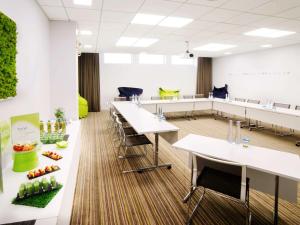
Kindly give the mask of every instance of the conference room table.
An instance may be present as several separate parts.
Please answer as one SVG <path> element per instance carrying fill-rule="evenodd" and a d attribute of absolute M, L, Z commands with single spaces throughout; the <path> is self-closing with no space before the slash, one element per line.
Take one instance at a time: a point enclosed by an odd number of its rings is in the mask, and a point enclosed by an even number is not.
<path fill-rule="evenodd" d="M 136 169 L 133 169 L 127 172 L 141 172 L 146 170 L 150 170 L 163 167 L 171 168 L 172 164 L 159 164 L 158 154 L 159 150 L 159 136 L 163 137 L 167 141 L 170 143 L 175 143 L 178 139 L 178 132 L 179 128 L 170 123 L 163 119 L 162 119 L 146 110 L 138 104 L 131 102 L 112 102 L 112 104 L 115 108 L 126 120 L 133 128 L 138 134 L 154 134 L 155 138 L 153 164 L 149 166 Z"/>
<path fill-rule="evenodd" d="M 238 101 L 221 99 L 217 98 L 197 98 L 193 99 L 184 99 L 162 100 L 147 100 L 141 101 L 142 107 L 152 113 L 157 113 L 160 107 L 164 113 L 173 112 L 190 112 L 204 110 L 216 111 L 225 113 L 241 117 L 247 119 L 259 120 L 259 121 L 279 126 L 296 130 L 300 130 L 300 110 L 270 107 L 264 104 L 256 104 Z"/>
<path fill-rule="evenodd" d="M 247 175 L 250 179 L 250 188 L 271 194 L 275 196 L 274 211 L 274 224 L 278 225 L 278 201 L 280 197 L 290 201 L 297 202 L 298 183 L 300 180 L 300 159 L 299 155 L 266 148 L 258 147 L 250 145 L 246 147 L 242 144 L 234 144 L 224 140 L 192 134 L 190 134 L 173 144 L 173 148 L 176 150 L 182 150 L 188 152 L 191 160 L 193 154 L 198 154 L 219 159 L 238 163 L 247 166 Z M 270 185 L 273 186 L 273 191 L 267 190 Z"/>

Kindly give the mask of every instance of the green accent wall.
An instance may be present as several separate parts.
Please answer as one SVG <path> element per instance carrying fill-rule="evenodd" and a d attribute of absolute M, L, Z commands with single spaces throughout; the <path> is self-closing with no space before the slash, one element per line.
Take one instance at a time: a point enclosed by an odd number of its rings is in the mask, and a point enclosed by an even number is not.
<path fill-rule="evenodd" d="M 17 48 L 16 50 L 17 38 L 16 23 L 0 11 L 0 99 L 5 99 L 9 97 L 13 97 L 16 96 L 17 77 L 16 68 L 16 60 Z"/>

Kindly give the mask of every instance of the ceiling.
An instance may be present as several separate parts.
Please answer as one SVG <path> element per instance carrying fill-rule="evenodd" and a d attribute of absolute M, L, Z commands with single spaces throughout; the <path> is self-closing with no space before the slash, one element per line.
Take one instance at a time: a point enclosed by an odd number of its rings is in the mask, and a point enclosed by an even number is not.
<path fill-rule="evenodd" d="M 84 45 L 91 45 L 91 49 L 83 49 L 82 52 L 128 52 L 135 53 L 144 52 L 158 54 L 178 54 L 183 53 L 186 49 L 185 41 L 190 41 L 190 49 L 197 55 L 212 57 L 223 56 L 225 52 L 231 52 L 232 54 L 265 49 L 260 46 L 270 44 L 274 47 L 276 47 L 300 43 L 300 0 L 93 0 L 92 6 L 82 6 L 74 5 L 72 0 L 37 0 L 43 10 L 50 20 L 65 20 L 76 21 L 78 26 L 78 30 L 88 30 L 92 31 L 92 35 L 88 36 L 78 35 L 79 41 Z M 182 28 L 170 28 L 166 27 L 131 24 L 131 21 L 137 13 L 141 13 L 194 18 L 193 22 Z M 245 32 L 264 27 L 275 29 L 287 30 L 297 32 L 289 36 L 278 38 L 267 38 L 247 36 L 243 35 Z M 117 47 L 116 42 L 122 36 L 143 38 L 157 38 L 159 41 L 147 48 L 127 47 Z M 237 45 L 237 47 L 226 51 L 214 52 L 197 52 L 191 49 L 208 43 L 220 43 L 224 44 Z"/>

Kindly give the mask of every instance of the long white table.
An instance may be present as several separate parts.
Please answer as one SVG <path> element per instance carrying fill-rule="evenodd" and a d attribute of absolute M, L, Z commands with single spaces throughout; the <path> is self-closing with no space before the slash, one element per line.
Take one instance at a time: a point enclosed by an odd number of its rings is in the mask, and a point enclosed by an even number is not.
<path fill-rule="evenodd" d="M 214 98 L 214 99 L 203 98 L 201 99 L 189 99 L 167 100 L 149 100 L 141 101 L 142 107 L 146 109 L 152 113 L 157 113 L 159 107 L 161 107 L 164 112 L 177 112 L 184 111 L 209 110 L 213 110 L 230 114 L 238 116 L 249 119 L 258 120 L 263 122 L 272 124 L 300 131 L 300 110 L 291 109 L 277 108 L 270 109 L 263 105 L 243 102 L 233 101 L 228 101 L 221 99 Z"/>
<path fill-rule="evenodd" d="M 224 140 L 192 134 L 190 134 L 172 145 L 176 149 L 187 151 L 190 154 L 199 154 L 220 159 L 239 163 L 247 166 L 247 175 L 250 179 L 250 187 L 261 191 L 266 192 L 265 186 L 270 186 L 270 183 L 274 184 L 272 193 L 275 197 L 274 216 L 274 224 L 278 224 L 278 200 L 279 196 L 291 200 L 297 201 L 297 186 L 300 179 L 300 159 L 299 155 L 279 151 L 261 147 L 251 146 L 246 148 L 241 144 L 232 144 Z"/>
<path fill-rule="evenodd" d="M 80 140 L 79 136 L 80 128 L 80 121 L 70 123 L 67 128 L 67 132 L 70 136 L 68 142 L 68 147 L 65 149 L 56 149 L 55 145 L 52 144 L 48 145 L 42 145 L 42 149 L 38 152 L 39 158 L 39 163 L 38 168 L 42 168 L 51 165 L 57 165 L 61 168 L 59 171 L 43 176 L 44 177 L 48 178 L 53 175 L 59 183 L 63 184 L 63 187 L 45 208 L 37 208 L 11 204 L 12 199 L 18 194 L 20 184 L 28 182 L 27 172 L 21 172 L 17 173 L 12 171 L 12 167 L 11 152 L 7 151 L 5 163 L 3 169 L 4 193 L 0 193 L 0 224 L 14 223 L 23 221 L 36 220 L 35 225 L 69 225 L 72 211 L 74 194 L 75 190 L 79 160 L 80 152 Z M 64 157 L 58 161 L 54 161 L 41 155 L 43 151 L 47 151 L 48 150 L 57 152 Z"/>
<path fill-rule="evenodd" d="M 153 165 L 146 167 L 130 170 L 131 173 L 135 171 L 140 172 L 145 170 L 149 170 L 161 167 L 171 168 L 171 164 L 159 164 L 158 161 L 159 139 L 159 135 L 169 142 L 174 143 L 178 138 L 178 132 L 179 128 L 166 121 L 159 118 L 143 108 L 138 106 L 138 105 L 131 102 L 112 102 L 112 104 L 115 108 L 127 121 L 134 129 L 138 134 L 149 134 L 154 133 L 155 137 L 154 161 Z"/>

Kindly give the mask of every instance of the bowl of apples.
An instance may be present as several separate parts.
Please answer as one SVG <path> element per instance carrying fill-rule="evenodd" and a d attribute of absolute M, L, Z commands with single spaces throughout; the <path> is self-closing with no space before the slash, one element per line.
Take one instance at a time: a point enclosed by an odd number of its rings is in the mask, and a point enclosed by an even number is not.
<path fill-rule="evenodd" d="M 18 172 L 23 172 L 31 170 L 37 167 L 38 163 L 38 157 L 36 149 L 37 144 L 35 143 L 27 143 L 23 144 L 14 144 L 13 147 L 13 158 L 14 162 L 13 167 L 13 171 Z"/>

